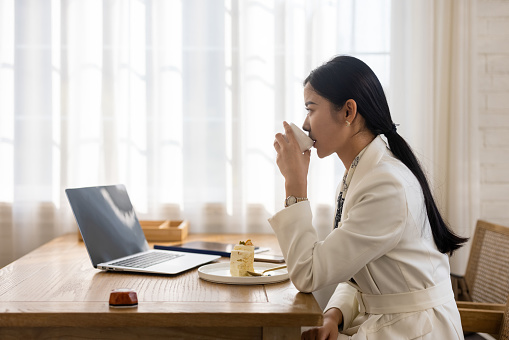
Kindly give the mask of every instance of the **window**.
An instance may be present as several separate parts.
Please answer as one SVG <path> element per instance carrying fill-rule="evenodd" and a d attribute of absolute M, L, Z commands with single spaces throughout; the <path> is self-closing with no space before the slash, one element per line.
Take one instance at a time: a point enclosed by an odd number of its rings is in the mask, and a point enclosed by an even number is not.
<path fill-rule="evenodd" d="M 124 183 L 141 218 L 185 218 L 191 220 L 192 230 L 217 232 L 270 231 L 265 219 L 283 206 L 284 192 L 283 180 L 275 163 L 274 138 L 285 120 L 301 125 L 305 117 L 302 82 L 310 70 L 337 54 L 352 54 L 364 60 L 376 71 L 386 90 L 389 84 L 390 38 L 390 0 L 291 1 L 231 0 L 173 0 L 79 1 L 23 2 L 3 0 L 0 4 L 0 166 L 0 201 L 20 207 L 17 212 L 34 208 L 25 202 L 44 203 L 56 212 L 50 215 L 59 222 L 45 224 L 47 238 L 73 228 L 64 189 L 69 187 Z M 313 156 L 310 170 L 309 195 L 315 208 L 322 208 L 332 221 L 334 194 L 344 169 L 338 160 L 331 157 L 320 162 Z M 39 220 L 19 219 L 15 213 L 12 223 L 25 232 L 38 228 Z"/>

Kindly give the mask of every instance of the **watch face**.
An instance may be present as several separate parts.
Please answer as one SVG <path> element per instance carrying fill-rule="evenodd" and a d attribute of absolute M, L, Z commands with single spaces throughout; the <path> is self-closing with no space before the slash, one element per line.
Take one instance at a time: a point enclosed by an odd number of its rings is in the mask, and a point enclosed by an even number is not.
<path fill-rule="evenodd" d="M 294 196 L 289 196 L 287 199 L 287 204 L 288 206 L 293 204 L 297 203 L 297 198 Z"/>

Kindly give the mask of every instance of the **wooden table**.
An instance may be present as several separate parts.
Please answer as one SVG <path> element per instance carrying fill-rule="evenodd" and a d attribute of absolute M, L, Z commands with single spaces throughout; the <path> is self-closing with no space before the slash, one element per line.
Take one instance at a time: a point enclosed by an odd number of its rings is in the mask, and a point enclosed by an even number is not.
<path fill-rule="evenodd" d="M 218 284 L 200 280 L 196 268 L 179 275 L 169 276 L 104 272 L 93 268 L 84 245 L 73 234 L 60 237 L 44 245 L 0 270 L 0 338 L 94 338 L 103 338 L 230 339 L 300 339 L 300 326 L 314 326 L 322 324 L 322 312 L 312 294 L 299 293 L 290 281 L 275 284 L 246 286 Z M 279 253 L 277 241 L 273 235 L 203 235 L 189 235 L 188 241 L 198 240 L 236 243 L 240 239 L 252 238 L 259 246 L 267 246 Z M 132 309 L 111 309 L 108 302 L 110 291 L 118 288 L 132 288 L 138 293 L 139 307 Z"/>

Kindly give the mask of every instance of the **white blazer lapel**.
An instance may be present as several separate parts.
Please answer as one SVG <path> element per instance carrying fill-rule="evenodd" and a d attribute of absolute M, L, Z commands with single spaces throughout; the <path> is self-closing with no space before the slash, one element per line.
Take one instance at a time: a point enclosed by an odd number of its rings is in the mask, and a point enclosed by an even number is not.
<path fill-rule="evenodd" d="M 388 150 L 387 145 L 383 139 L 378 135 L 367 147 L 367 148 L 360 160 L 355 171 L 351 180 L 349 188 L 346 196 L 342 213 L 341 217 L 341 221 L 344 221 L 351 205 L 349 203 L 349 195 L 351 198 L 351 193 L 355 191 L 356 187 L 369 171 L 380 161 L 383 156 Z"/>

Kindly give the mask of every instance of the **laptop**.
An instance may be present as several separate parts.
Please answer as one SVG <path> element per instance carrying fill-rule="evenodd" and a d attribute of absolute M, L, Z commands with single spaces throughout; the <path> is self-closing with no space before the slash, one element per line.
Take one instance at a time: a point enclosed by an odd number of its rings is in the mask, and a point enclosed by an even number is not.
<path fill-rule="evenodd" d="M 124 271 L 159 274 L 177 274 L 220 258 L 216 255 L 198 254 L 174 251 L 150 249 L 134 210 L 124 185 L 113 185 L 111 186 L 104 186 L 77 188 L 70 188 L 65 190 L 80 231 L 93 266 L 98 269 L 112 271 Z"/>

